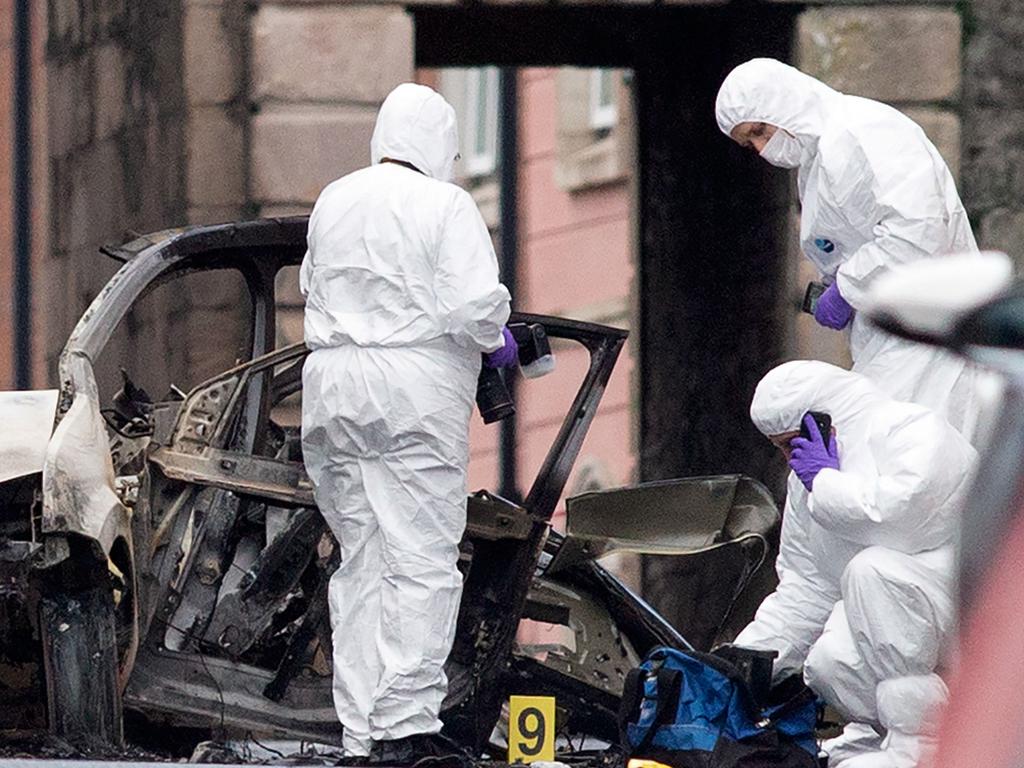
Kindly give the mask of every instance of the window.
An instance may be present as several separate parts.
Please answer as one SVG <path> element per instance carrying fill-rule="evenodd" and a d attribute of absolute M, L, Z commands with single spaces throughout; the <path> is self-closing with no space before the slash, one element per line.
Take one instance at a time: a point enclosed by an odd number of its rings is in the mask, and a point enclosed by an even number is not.
<path fill-rule="evenodd" d="M 557 69 L 556 78 L 558 135 L 555 174 L 557 184 L 565 190 L 573 193 L 624 181 L 635 163 L 633 156 L 632 102 L 628 94 L 631 81 L 628 70 L 616 69 L 566 68 Z"/>
<path fill-rule="evenodd" d="M 590 72 L 590 107 L 589 111 L 591 127 L 596 130 L 610 130 L 618 121 L 616 91 L 616 71 L 608 69 L 595 69 Z"/>
<path fill-rule="evenodd" d="M 464 106 L 465 112 L 462 129 L 464 133 L 462 138 L 464 165 L 467 176 L 483 176 L 493 172 L 496 165 L 498 120 L 498 69 L 493 67 L 466 69 Z"/>

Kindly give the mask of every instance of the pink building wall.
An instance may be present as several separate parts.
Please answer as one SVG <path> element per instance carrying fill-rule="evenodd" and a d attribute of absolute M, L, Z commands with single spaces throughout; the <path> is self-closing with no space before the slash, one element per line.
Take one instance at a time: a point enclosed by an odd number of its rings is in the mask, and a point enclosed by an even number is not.
<path fill-rule="evenodd" d="M 556 183 L 557 131 L 556 71 L 552 69 L 525 69 L 520 72 L 519 148 L 520 246 L 517 295 L 512 298 L 515 310 L 589 319 L 603 307 L 627 307 L 633 276 L 629 186 L 627 181 L 570 193 Z M 587 353 L 581 346 L 556 347 L 557 370 L 543 379 L 530 381 L 520 378 L 517 398 L 519 487 L 524 494 L 539 468 L 586 371 Z M 632 357 L 628 341 L 585 443 L 566 492 L 571 494 L 581 469 L 597 464 L 603 483 L 614 486 L 631 482 L 635 475 L 631 397 Z M 471 432 L 470 490 L 496 487 L 498 475 L 497 425 L 485 426 L 475 415 Z"/>

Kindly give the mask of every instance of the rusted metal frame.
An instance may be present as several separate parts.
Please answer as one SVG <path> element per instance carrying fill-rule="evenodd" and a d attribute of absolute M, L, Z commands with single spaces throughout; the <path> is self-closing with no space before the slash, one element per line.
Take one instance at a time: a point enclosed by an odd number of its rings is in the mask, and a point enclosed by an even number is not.
<path fill-rule="evenodd" d="M 239 409 L 253 379 L 265 374 L 269 376 L 273 368 L 290 363 L 299 366 L 298 386 L 301 386 L 301 364 L 308 352 L 304 344 L 300 342 L 274 351 L 248 362 L 239 365 L 196 387 L 187 398 L 180 417 L 178 429 L 191 412 L 190 407 L 201 393 L 216 389 L 235 378 L 239 378 L 230 396 L 221 407 L 206 444 L 219 448 L 229 443 L 231 437 L 232 415 Z M 271 403 L 275 402 L 281 391 L 275 385 L 276 377 L 272 377 L 269 386 L 268 398 Z"/>
<path fill-rule="evenodd" d="M 536 569 L 543 551 L 549 528 L 547 523 L 554 511 L 627 335 L 625 331 L 541 316 L 516 313 L 514 321 L 542 323 L 550 337 L 574 340 L 587 347 L 591 357 L 589 369 L 537 476 L 524 505 L 537 522 L 523 543 L 507 547 L 501 575 L 485 567 L 480 577 L 485 581 L 477 606 L 466 606 L 478 613 L 473 665 L 474 692 L 447 716 L 446 727 L 455 737 L 479 750 L 485 745 L 499 713 L 505 691 L 504 679 L 507 673 L 516 631 Z M 466 588 L 476 581 L 472 570 Z M 460 615 L 463 625 L 475 619 Z"/>
<path fill-rule="evenodd" d="M 264 689 L 264 695 L 272 701 L 277 702 L 283 698 L 289 685 L 309 662 L 316 645 L 314 641 L 319 639 L 322 646 L 325 629 L 329 635 L 328 592 L 330 577 L 340 562 L 339 552 L 336 546 L 325 568 L 319 568 L 318 583 L 312 594 L 310 606 L 303 618 L 298 629 L 292 638 L 273 678 Z M 324 653 L 330 657 L 331 649 L 329 645 L 324 647 Z"/>
<path fill-rule="evenodd" d="M 256 561 L 242 578 L 236 590 L 219 595 L 215 614 L 206 631 L 206 641 L 217 645 L 230 655 L 237 658 L 251 647 L 271 625 L 275 615 L 284 607 L 283 601 L 299 583 L 316 554 L 316 545 L 327 529 L 317 509 L 301 509 L 294 514 L 288 528 L 263 549 Z M 307 611 L 314 611 L 312 605 Z"/>
<path fill-rule="evenodd" d="M 77 384 L 73 370 L 67 363 L 72 356 L 81 356 L 92 362 L 106 345 L 116 327 L 138 299 L 162 277 L 166 277 L 182 270 L 210 268 L 229 262 L 231 266 L 244 266 L 245 259 L 255 260 L 259 258 L 281 267 L 300 263 L 304 252 L 307 217 L 292 217 L 284 219 L 266 220 L 172 230 L 153 234 L 117 249 L 128 261 L 108 282 L 83 315 L 69 337 L 62 353 L 59 367 L 61 392 L 56 420 L 60 420 L 70 406 Z M 271 259 L 264 255 L 276 248 Z"/>
<path fill-rule="evenodd" d="M 341 744 L 341 729 L 332 701 L 330 676 L 300 676 L 292 680 L 282 700 L 276 703 L 265 696 L 264 689 L 273 679 L 274 671 L 216 656 L 163 650 L 148 645 L 140 651 L 139 661 L 125 693 L 125 707 L 141 710 L 174 724 L 192 727 L 204 724 L 210 727 L 223 727 L 329 744 Z"/>
<path fill-rule="evenodd" d="M 315 506 L 311 484 L 301 464 L 282 460 L 219 449 L 208 449 L 203 456 L 193 456 L 160 447 L 148 459 L 171 479 L 217 488 L 293 506 Z"/>
<path fill-rule="evenodd" d="M 467 522 L 465 537 L 471 539 L 495 540 L 504 539 L 527 539 L 535 520 L 526 510 L 504 499 L 484 493 L 478 493 L 469 498 L 467 506 Z"/>

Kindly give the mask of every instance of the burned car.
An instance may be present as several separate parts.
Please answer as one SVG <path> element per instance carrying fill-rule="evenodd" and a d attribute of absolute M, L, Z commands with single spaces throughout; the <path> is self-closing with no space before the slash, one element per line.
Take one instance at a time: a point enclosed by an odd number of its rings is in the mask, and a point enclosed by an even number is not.
<path fill-rule="evenodd" d="M 299 427 L 278 420 L 279 406 L 300 395 L 304 345 L 275 347 L 277 275 L 302 261 L 307 220 L 297 217 L 160 232 L 110 251 L 123 264 L 82 317 L 59 358 L 59 390 L 1 394 L 0 409 L 9 428 L 0 448 L 0 585 L 0 704 L 10 728 L 46 726 L 63 737 L 121 741 L 126 710 L 174 727 L 227 729 L 338 744 L 341 730 L 332 704 L 327 580 L 338 561 L 333 539 L 318 511 L 303 467 Z M 654 645 L 685 646 L 697 629 L 673 627 L 596 560 L 615 551 L 690 558 L 707 577 L 681 586 L 701 609 L 700 646 L 721 635 L 735 603 L 755 574 L 770 571 L 770 538 L 778 530 L 778 510 L 762 485 L 740 476 L 694 478 L 591 493 L 567 500 L 567 533 L 555 533 L 550 524 L 627 334 L 604 325 L 516 313 L 510 324 L 540 329 L 557 344 L 584 348 L 590 361 L 559 430 L 524 500 L 519 504 L 483 490 L 468 496 L 468 527 L 460 550 L 464 587 L 443 715 L 449 735 L 477 751 L 485 748 L 509 694 L 554 694 L 565 730 L 615 741 L 617 709 L 626 672 Z M 152 397 L 125 374 L 120 391 L 105 403 L 97 383 L 96 362 L 137 303 L 157 286 L 169 287 L 171 298 L 187 294 L 182 278 L 227 270 L 242 280 L 248 297 L 243 358 L 183 392 L 168 381 L 167 394 Z M 521 646 L 515 638 L 523 618 L 562 626 L 568 641 L 555 647 Z"/>

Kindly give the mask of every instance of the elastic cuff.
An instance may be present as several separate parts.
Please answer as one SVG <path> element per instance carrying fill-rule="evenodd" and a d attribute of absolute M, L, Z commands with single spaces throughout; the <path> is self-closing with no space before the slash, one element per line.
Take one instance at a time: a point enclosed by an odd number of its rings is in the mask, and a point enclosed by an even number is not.
<path fill-rule="evenodd" d="M 856 311 L 860 311 L 865 292 L 858 287 L 855 280 L 847 276 L 840 271 L 837 271 L 835 281 L 837 288 L 842 299 Z"/>

